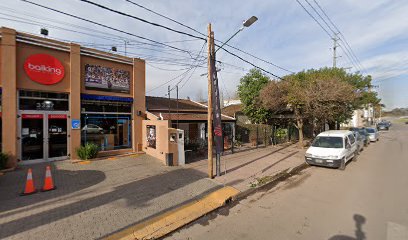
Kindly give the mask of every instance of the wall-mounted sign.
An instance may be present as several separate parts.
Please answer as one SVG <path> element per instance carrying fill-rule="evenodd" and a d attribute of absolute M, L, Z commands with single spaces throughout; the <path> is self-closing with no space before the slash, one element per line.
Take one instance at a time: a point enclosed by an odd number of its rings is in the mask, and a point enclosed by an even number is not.
<path fill-rule="evenodd" d="M 67 115 L 65 114 L 48 114 L 48 119 L 67 119 Z"/>
<path fill-rule="evenodd" d="M 78 119 L 72 119 L 71 122 L 71 128 L 74 129 L 80 129 L 80 120 Z"/>
<path fill-rule="evenodd" d="M 43 118 L 43 114 L 22 114 L 22 119 L 41 119 Z"/>
<path fill-rule="evenodd" d="M 38 83 L 46 85 L 50 85 L 55 84 L 59 82 L 63 79 L 65 73 L 64 68 L 62 64 L 59 60 L 52 56 L 47 54 L 35 54 L 28 57 L 25 61 L 24 65 L 24 69 L 29 78 L 34 81 Z"/>
<path fill-rule="evenodd" d="M 85 64 L 85 85 L 86 89 L 102 90 L 106 91 L 119 92 L 129 93 L 130 87 L 130 72 L 121 69 L 117 69 L 109 67 L 105 67 L 97 65 Z"/>

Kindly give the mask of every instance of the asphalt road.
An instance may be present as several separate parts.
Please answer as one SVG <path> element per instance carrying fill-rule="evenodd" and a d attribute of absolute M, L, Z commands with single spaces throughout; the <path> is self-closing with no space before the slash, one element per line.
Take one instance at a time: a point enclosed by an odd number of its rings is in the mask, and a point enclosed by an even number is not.
<path fill-rule="evenodd" d="M 389 132 L 381 132 L 380 141 L 369 145 L 361 154 L 356 162 L 350 162 L 347 166 L 345 171 L 316 167 L 311 167 L 266 192 L 259 192 L 241 201 L 231 208 L 226 208 L 203 218 L 166 238 L 167 239 L 277 239 L 311 239 L 346 240 L 353 239 L 408 240 L 408 125 L 395 123 Z"/>

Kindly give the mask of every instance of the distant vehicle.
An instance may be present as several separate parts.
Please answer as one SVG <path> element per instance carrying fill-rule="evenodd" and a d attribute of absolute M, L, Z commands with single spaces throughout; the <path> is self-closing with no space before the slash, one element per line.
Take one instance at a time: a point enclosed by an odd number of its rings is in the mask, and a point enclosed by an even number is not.
<path fill-rule="evenodd" d="M 328 167 L 337 168 L 344 170 L 347 162 L 351 160 L 356 160 L 358 148 L 358 144 L 354 136 L 353 132 L 346 130 L 333 130 L 320 133 L 314 140 L 312 144 L 306 152 L 305 157 L 306 162 L 311 165 L 324 166 Z"/>
<path fill-rule="evenodd" d="M 377 124 L 377 130 L 389 130 L 389 124 L 385 122 L 381 122 Z"/>
<path fill-rule="evenodd" d="M 379 133 L 376 128 L 366 128 L 367 132 L 368 132 L 369 136 L 371 142 L 379 141 Z"/>
<path fill-rule="evenodd" d="M 104 133 L 104 129 L 94 124 L 89 124 L 85 125 L 82 129 L 82 131 L 86 132 L 88 134 L 102 134 Z"/>
<path fill-rule="evenodd" d="M 359 128 L 353 127 L 355 128 L 350 128 L 349 130 L 354 132 L 358 132 L 359 133 L 361 137 L 363 137 L 364 142 L 364 146 L 368 146 L 370 142 L 370 140 L 369 135 L 367 131 L 364 127 L 360 128 Z"/>

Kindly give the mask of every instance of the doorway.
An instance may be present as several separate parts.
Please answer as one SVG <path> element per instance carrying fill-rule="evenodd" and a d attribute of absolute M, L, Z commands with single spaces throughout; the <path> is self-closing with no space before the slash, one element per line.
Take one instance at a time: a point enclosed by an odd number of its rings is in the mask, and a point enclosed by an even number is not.
<path fill-rule="evenodd" d="M 67 159 L 68 157 L 68 124 L 67 120 L 68 112 L 58 112 L 54 111 L 50 112 L 36 111 L 21 111 L 19 115 L 19 124 L 20 158 L 23 163 L 29 163 Z"/>

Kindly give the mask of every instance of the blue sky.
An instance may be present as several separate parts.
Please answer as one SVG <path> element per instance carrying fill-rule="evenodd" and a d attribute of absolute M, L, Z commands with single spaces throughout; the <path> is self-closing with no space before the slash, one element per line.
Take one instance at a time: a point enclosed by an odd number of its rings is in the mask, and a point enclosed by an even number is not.
<path fill-rule="evenodd" d="M 0 25 L 14 28 L 20 31 L 38 34 L 42 25 L 50 30 L 50 38 L 54 38 L 83 43 L 85 45 L 107 50 L 114 44 L 122 54 L 124 50 L 124 41 L 128 41 L 127 52 L 129 56 L 145 58 L 147 62 L 146 79 L 148 95 L 165 96 L 168 84 L 157 87 L 183 73 L 193 64 L 202 63 L 195 71 L 191 70 L 181 78 L 177 78 L 169 83 L 172 87 L 180 80 L 180 96 L 196 99 L 206 96 L 207 89 L 206 70 L 206 45 L 200 53 L 204 42 L 127 18 L 76 0 L 57 1 L 53 0 L 31 0 L 45 5 L 136 34 L 192 51 L 193 60 L 188 54 L 158 47 L 140 45 L 137 39 L 75 19 L 45 10 L 17 0 L 13 1 L 2 0 L 0 4 Z M 133 1 L 179 21 L 204 33 L 207 31 L 207 24 L 211 22 L 217 40 L 225 40 L 241 27 L 242 21 L 254 15 L 260 19 L 233 38 L 230 44 L 287 69 L 294 71 L 300 71 L 304 69 L 332 66 L 332 41 L 295 0 L 283 1 L 260 0 L 256 1 L 215 1 L 183 0 L 169 1 L 135 0 Z M 351 0 L 336 1 L 320 0 L 318 2 L 345 36 L 364 69 L 364 73 L 372 75 L 379 94 L 387 108 L 408 107 L 408 8 L 408 1 L 362 0 L 357 1 Z M 252 66 L 220 50 L 216 58 L 224 63 L 219 65 L 220 88 L 225 98 L 233 96 L 240 79 Z M 93 0 L 96 2 L 139 17 L 197 35 L 198 34 L 122 0 Z M 231 50 L 253 63 L 279 76 L 287 75 L 285 71 L 241 53 Z M 338 67 L 352 67 L 353 65 L 339 47 Z M 304 0 L 299 0 L 310 12 L 314 13 Z M 87 34 L 71 32 L 67 30 L 79 31 Z M 200 51 L 199 61 L 194 61 Z M 317 8 L 313 0 L 308 1 Z M 354 66 L 350 71 L 358 71 Z"/>

